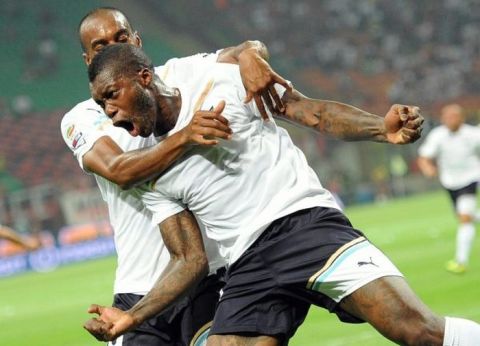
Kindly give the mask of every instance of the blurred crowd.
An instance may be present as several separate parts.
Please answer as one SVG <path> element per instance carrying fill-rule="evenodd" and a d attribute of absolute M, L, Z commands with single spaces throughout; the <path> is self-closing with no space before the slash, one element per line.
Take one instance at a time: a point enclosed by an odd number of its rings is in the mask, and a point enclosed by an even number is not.
<path fill-rule="evenodd" d="M 368 75 L 395 73 L 394 81 L 387 92 L 392 103 L 407 100 L 412 103 L 427 104 L 480 91 L 480 25 L 480 3 L 475 0 L 436 0 L 424 1 L 402 0 L 299 0 L 295 1 L 281 0 L 271 1 L 225 0 L 216 2 L 217 7 L 225 13 L 231 26 L 247 37 L 259 38 L 268 43 L 273 56 L 280 55 L 291 63 L 302 68 L 317 68 L 348 84 L 348 77 L 345 73 L 352 70 Z"/>

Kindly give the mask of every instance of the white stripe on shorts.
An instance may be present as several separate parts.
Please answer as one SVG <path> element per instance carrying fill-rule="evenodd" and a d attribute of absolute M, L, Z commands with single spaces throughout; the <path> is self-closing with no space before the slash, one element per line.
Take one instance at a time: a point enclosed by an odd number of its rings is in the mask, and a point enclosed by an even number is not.
<path fill-rule="evenodd" d="M 331 256 L 323 268 L 310 278 L 307 288 L 323 293 L 338 303 L 344 298 L 359 288 L 376 279 L 387 276 L 403 276 L 391 261 L 376 247 L 363 237 L 360 237 L 344 245 Z"/>

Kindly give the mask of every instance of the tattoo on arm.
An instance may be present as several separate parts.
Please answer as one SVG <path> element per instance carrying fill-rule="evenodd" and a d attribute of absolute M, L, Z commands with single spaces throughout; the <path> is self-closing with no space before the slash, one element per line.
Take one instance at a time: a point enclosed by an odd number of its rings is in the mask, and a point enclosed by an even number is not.
<path fill-rule="evenodd" d="M 308 98 L 301 94 L 297 91 L 293 90 L 292 92 L 286 91 L 282 99 L 286 107 L 285 113 L 282 117 L 283 119 L 315 130 L 322 133 L 341 139 L 349 141 L 364 140 L 369 140 L 381 142 L 386 142 L 384 122 L 382 117 L 369 113 L 349 105 L 333 101 L 320 100 Z"/>
<path fill-rule="evenodd" d="M 195 219 L 189 211 L 183 211 L 165 220 L 160 225 L 161 232 L 165 244 L 170 253 L 171 258 L 166 268 L 150 292 L 133 307 L 129 311 L 138 324 L 159 313 L 173 304 L 182 297 L 202 279 L 208 272 L 208 263 L 204 248 L 201 234 Z"/>

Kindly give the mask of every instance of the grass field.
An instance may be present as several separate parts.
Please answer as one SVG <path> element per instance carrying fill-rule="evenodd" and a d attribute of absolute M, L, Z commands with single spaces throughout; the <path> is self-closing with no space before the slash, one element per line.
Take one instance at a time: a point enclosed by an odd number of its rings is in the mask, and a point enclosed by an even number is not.
<path fill-rule="evenodd" d="M 480 321 L 480 302 L 479 295 L 480 273 L 480 240 L 476 241 L 469 270 L 464 276 L 455 276 L 443 271 L 444 262 L 452 257 L 455 232 L 455 222 L 447 197 L 442 193 L 438 192 L 379 204 L 348 208 L 347 213 L 356 227 L 360 229 L 391 258 L 405 275 L 416 292 L 433 310 L 439 313 L 466 317 Z M 86 310 L 90 303 L 110 304 L 115 258 L 109 258 L 65 267 L 50 273 L 30 273 L 0 280 L 0 345 L 23 346 L 75 346 L 100 345 L 80 327 L 88 317 Z M 299 330 L 289 345 L 298 346 L 324 345 L 328 346 L 379 345 L 391 345 L 368 325 L 349 325 L 338 322 L 335 316 L 321 309 L 312 307 L 305 323 Z"/>

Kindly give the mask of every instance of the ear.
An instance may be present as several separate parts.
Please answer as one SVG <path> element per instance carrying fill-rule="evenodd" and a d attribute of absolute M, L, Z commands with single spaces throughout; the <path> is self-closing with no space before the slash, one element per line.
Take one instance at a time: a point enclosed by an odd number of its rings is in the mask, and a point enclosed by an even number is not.
<path fill-rule="evenodd" d="M 151 71 L 147 68 L 142 68 L 142 70 L 138 72 L 138 75 L 140 80 L 140 84 L 145 87 L 149 86 L 152 83 L 153 79 L 153 72 Z"/>
<path fill-rule="evenodd" d="M 82 56 L 84 61 L 87 66 L 89 66 L 91 62 L 91 60 L 92 60 L 88 54 L 84 52 L 83 54 L 82 52 Z"/>
<path fill-rule="evenodd" d="M 136 30 L 134 33 L 134 37 L 135 43 L 137 46 L 141 48 L 142 46 L 142 40 L 140 36 Z"/>

